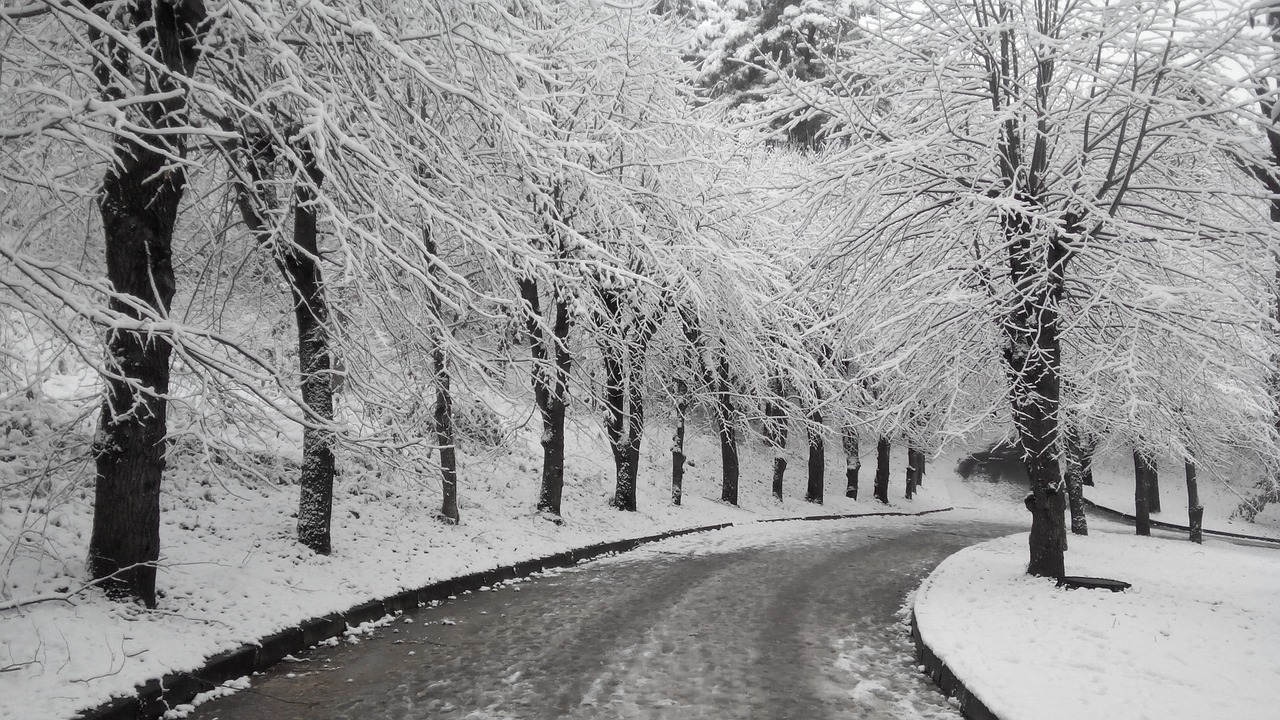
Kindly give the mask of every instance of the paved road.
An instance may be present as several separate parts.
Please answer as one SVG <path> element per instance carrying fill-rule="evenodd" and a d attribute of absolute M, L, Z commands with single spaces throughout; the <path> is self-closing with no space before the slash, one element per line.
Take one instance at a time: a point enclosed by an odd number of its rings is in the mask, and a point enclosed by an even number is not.
<path fill-rule="evenodd" d="M 253 679 L 253 689 L 203 705 L 190 717 L 227 720 L 357 718 L 361 720 L 461 718 L 687 718 L 767 720 L 837 718 L 960 718 L 954 709 L 913 666 L 910 643 L 897 613 L 909 591 L 945 556 L 974 542 L 1025 528 L 956 519 L 944 514 L 918 519 L 880 519 L 764 524 L 668 540 L 628 554 L 494 591 L 468 595 L 437 608 L 421 610 L 359 641 L 313 651 L 305 660 Z"/>

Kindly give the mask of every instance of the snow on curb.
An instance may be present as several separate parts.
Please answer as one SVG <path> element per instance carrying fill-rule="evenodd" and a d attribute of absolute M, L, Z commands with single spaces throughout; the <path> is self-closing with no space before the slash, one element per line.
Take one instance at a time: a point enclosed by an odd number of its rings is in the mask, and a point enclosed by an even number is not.
<path fill-rule="evenodd" d="M 642 545 L 670 538 L 751 524 L 796 521 L 850 519 L 891 516 L 915 517 L 950 511 L 950 507 L 914 512 L 894 511 L 786 517 L 723 523 L 673 530 L 657 534 L 594 544 L 438 582 L 306 621 L 297 626 L 209 658 L 201 670 L 170 674 L 137 687 L 134 696 L 121 697 L 77 715 L 78 720 L 149 720 L 162 717 L 229 682 L 263 671 L 290 656 L 328 639 L 341 636 L 351 628 L 485 587 L 551 569 L 570 566 L 606 555 L 630 551 Z"/>
<path fill-rule="evenodd" d="M 926 597 L 938 568 L 937 568 L 923 581 L 915 593 L 910 613 L 910 635 L 915 648 L 917 662 L 921 664 L 923 670 L 942 691 L 947 696 L 953 699 L 963 716 L 969 720 L 1001 720 L 954 672 L 939 656 L 926 640 L 921 632 L 916 610 L 922 599 Z"/>
<path fill-rule="evenodd" d="M 951 670 L 926 643 L 920 632 L 915 612 L 913 607 L 910 617 L 910 630 L 911 638 L 916 650 L 916 660 L 923 666 L 923 670 L 942 691 L 947 696 L 954 699 L 964 717 L 970 720 L 1000 720 Z"/>

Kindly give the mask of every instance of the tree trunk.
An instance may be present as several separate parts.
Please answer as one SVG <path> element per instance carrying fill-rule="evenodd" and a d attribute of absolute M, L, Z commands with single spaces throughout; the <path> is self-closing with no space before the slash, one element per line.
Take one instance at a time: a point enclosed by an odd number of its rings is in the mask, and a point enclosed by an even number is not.
<path fill-rule="evenodd" d="M 301 375 L 301 393 L 308 417 L 303 433 L 303 460 L 299 483 L 300 493 L 297 526 L 299 542 L 319 554 L 329 554 L 331 550 L 332 495 L 335 471 L 333 417 L 332 363 L 328 327 L 329 315 L 319 260 L 317 224 L 316 192 L 322 179 L 309 146 L 302 145 L 296 148 L 303 161 L 309 180 L 297 184 L 293 245 L 282 253 L 279 262 L 289 282 L 297 328 L 299 367 Z"/>
<path fill-rule="evenodd" d="M 243 136 L 239 155 L 244 161 L 243 173 L 234 178 L 242 218 L 260 246 L 272 250 L 273 260 L 289 288 L 296 323 L 302 404 L 306 416 L 303 434 L 303 462 L 299 480 L 300 491 L 297 528 L 299 542 L 318 554 L 330 554 L 331 547 L 332 490 L 336 468 L 334 455 L 332 358 L 328 330 L 328 309 L 319 259 L 316 199 L 324 177 L 315 162 L 314 154 L 305 141 L 294 149 L 302 160 L 306 179 L 295 186 L 294 233 L 292 244 L 274 242 L 265 214 L 274 209 L 275 201 L 263 188 L 271 172 L 269 164 L 277 154 L 270 137 Z"/>
<path fill-rule="evenodd" d="M 1065 519 L 1067 500 L 1063 481 L 1057 459 L 1052 453 L 1051 444 L 1042 442 L 1035 454 L 1028 453 L 1025 461 L 1032 488 L 1032 529 L 1029 539 L 1030 559 L 1028 565 L 1028 574 L 1046 577 L 1061 578 L 1065 573 L 1066 527 Z M 1026 443 L 1040 431 L 1031 428 L 1052 422 L 1043 418 L 1036 418 L 1036 422 L 1028 425 L 1029 431 L 1022 433 L 1022 442 Z"/>
<path fill-rule="evenodd" d="M 1014 198 L 1029 208 L 1005 212 L 1000 219 L 1008 248 L 1009 269 L 1014 289 L 1014 302 L 1001 326 L 1005 336 L 1004 358 L 1009 380 L 1009 402 L 1021 445 L 1031 489 L 1030 502 L 1032 525 L 1029 537 L 1028 575 L 1061 578 L 1065 572 L 1066 527 L 1065 518 L 1067 499 L 1057 453 L 1058 415 L 1060 404 L 1061 351 L 1059 336 L 1059 305 L 1063 298 L 1068 249 L 1065 239 L 1081 232 L 1077 215 L 1067 212 L 1063 232 L 1045 237 L 1033 231 L 1032 212 L 1040 208 L 1040 199 L 1033 193 L 1018 192 Z M 1005 143 L 1001 153 L 1014 152 Z"/>
<path fill-rule="evenodd" d="M 814 409 L 810 414 L 808 419 L 810 424 L 807 430 L 809 451 L 808 458 L 808 479 L 805 497 L 805 501 L 817 504 L 822 504 L 824 500 L 825 470 L 825 443 L 821 429 L 823 418 L 820 410 Z"/>
<path fill-rule="evenodd" d="M 433 351 L 433 360 L 436 382 L 435 424 L 442 477 L 442 495 L 441 516 L 451 524 L 456 524 L 460 518 L 457 503 L 456 441 L 452 413 L 452 404 L 450 388 L 450 380 L 443 351 L 438 345 Z"/>
<path fill-rule="evenodd" d="M 636 501 L 634 479 L 631 475 L 629 464 L 627 421 L 624 357 L 625 349 L 604 343 L 601 348 L 605 374 L 604 391 L 605 427 L 615 467 L 615 493 L 611 504 L 617 509 L 634 510 Z"/>
<path fill-rule="evenodd" d="M 722 501 L 734 505 L 738 504 L 739 462 L 733 414 L 734 409 L 730 392 L 730 376 L 727 358 L 721 353 L 713 372 L 709 362 L 705 359 L 703 339 L 697 315 L 690 307 L 682 307 L 680 311 L 682 331 L 696 355 L 695 364 L 700 370 L 705 384 L 710 390 L 714 398 L 714 421 L 720 444 L 722 463 Z"/>
<path fill-rule="evenodd" d="M 1189 527 L 1189 538 L 1193 543 L 1203 543 L 1203 517 L 1204 509 L 1200 502 L 1198 495 L 1197 470 L 1195 461 L 1188 458 L 1185 462 L 1185 474 L 1188 503 Z"/>
<path fill-rule="evenodd" d="M 738 504 L 739 462 L 733 418 L 733 407 L 729 392 L 729 374 L 727 361 L 722 355 L 718 363 L 716 382 L 716 417 L 722 457 L 722 501 L 734 505 Z"/>
<path fill-rule="evenodd" d="M 1084 506 L 1083 491 L 1084 470 L 1086 461 L 1078 437 L 1075 432 L 1068 430 L 1066 437 L 1066 465 L 1065 480 L 1070 513 L 1071 533 L 1081 535 L 1088 535 L 1087 519 Z"/>
<path fill-rule="evenodd" d="M 688 403 L 688 389 L 684 379 L 676 378 L 675 425 L 672 448 L 672 478 L 671 491 L 672 503 L 677 506 L 681 505 L 682 497 L 683 474 L 685 461 L 684 449 Z"/>
<path fill-rule="evenodd" d="M 1151 468 L 1148 478 L 1148 508 L 1151 513 L 1159 513 L 1161 510 L 1158 469 L 1158 461 L 1155 455 L 1151 455 Z"/>
<path fill-rule="evenodd" d="M 637 489 L 640 452 L 643 435 L 644 415 L 640 361 L 632 357 L 630 371 L 628 377 L 628 393 L 627 422 L 623 432 L 624 442 L 624 473 L 627 483 L 619 483 L 616 496 L 618 509 L 633 512 L 637 510 Z M 620 482 L 623 476 L 619 474 Z"/>
<path fill-rule="evenodd" d="M 436 389 L 434 421 L 442 478 L 442 501 L 440 514 L 449 524 L 456 524 L 460 519 L 457 502 L 456 436 L 453 420 L 451 382 L 443 346 L 444 322 L 442 305 L 437 295 L 432 294 L 432 307 L 435 319 L 441 326 L 432 351 L 433 371 Z M 429 270 L 430 277 L 438 282 L 438 271 L 436 265 L 438 254 L 437 247 L 429 231 L 424 231 L 423 236 L 425 248 L 431 262 Z"/>
<path fill-rule="evenodd" d="M 774 498 L 780 502 L 783 498 L 784 477 L 787 464 L 785 453 L 789 430 L 787 420 L 778 400 L 782 393 L 781 381 L 774 377 L 769 384 L 770 399 L 765 406 L 765 416 L 764 433 L 767 446 L 774 451 L 772 483 L 772 493 Z"/>
<path fill-rule="evenodd" d="M 520 278 L 519 285 L 524 307 L 527 334 L 534 363 L 532 383 L 543 426 L 541 441 L 543 452 L 543 467 L 536 509 L 560 524 L 564 469 L 564 425 L 566 412 L 567 384 L 571 361 L 566 340 L 572 323 L 567 300 L 557 297 L 554 302 L 555 315 L 550 338 L 544 333 L 539 321 L 542 315 L 538 284 L 532 277 Z"/>
<path fill-rule="evenodd" d="M 905 499 L 909 500 L 913 499 L 918 487 L 920 478 L 923 474 L 923 466 L 924 460 L 923 453 L 909 444 L 907 452 L 906 485 Z"/>
<path fill-rule="evenodd" d="M 640 451 L 644 425 L 643 374 L 647 347 L 665 313 L 666 303 L 664 298 L 651 312 L 629 321 L 623 305 L 623 299 L 617 291 L 598 287 L 597 294 L 601 301 L 601 324 L 618 328 L 617 342 L 603 342 L 600 347 L 605 370 L 605 426 L 615 464 L 616 485 L 613 506 L 624 511 L 635 511 L 637 507 L 637 486 Z"/>
<path fill-rule="evenodd" d="M 105 379 L 105 395 L 92 449 L 96 469 L 94 512 L 88 557 L 89 572 L 111 598 L 140 601 L 148 608 L 156 607 L 156 565 L 159 555 L 160 495 L 165 463 L 171 344 L 164 333 L 116 328 L 105 337 L 107 363 L 119 375 Z M 105 175 L 97 203 L 103 222 L 107 276 L 117 297 L 109 299 L 110 310 L 140 321 L 146 314 L 166 318 L 176 289 L 171 250 L 177 211 L 186 187 L 184 167 L 169 156 L 185 157 L 186 136 L 176 132 L 151 136 L 147 146 L 120 135 L 115 140 L 113 163 Z M 142 102 L 134 106 L 146 124 L 161 131 L 186 125 L 187 102 L 173 76 L 191 76 L 198 60 L 206 16 L 202 1 L 181 0 L 170 3 L 137 3 L 120 16 L 134 20 L 139 43 L 168 71 L 159 73 L 143 62 L 136 73 L 114 39 L 91 28 L 89 40 L 97 50 L 93 67 L 102 99 L 111 103 L 125 98 L 118 83 L 136 79 L 146 95 L 168 94 L 165 99 Z M 134 308 L 134 302 L 149 308 L 145 315 Z"/>
<path fill-rule="evenodd" d="M 1133 454 L 1135 469 L 1135 504 L 1136 534 L 1142 536 L 1150 536 L 1149 489 L 1148 485 L 1150 476 L 1154 469 L 1154 461 L 1149 453 L 1135 449 Z"/>
<path fill-rule="evenodd" d="M 860 461 L 857 431 L 847 426 L 842 434 L 842 448 L 845 454 L 846 486 L 845 496 L 856 500 L 858 496 Z"/>
<path fill-rule="evenodd" d="M 874 496 L 877 501 L 885 504 L 889 502 L 888 497 L 890 474 L 890 459 L 891 445 L 889 439 L 884 436 L 880 436 L 877 445 L 877 468 L 874 483 Z"/>

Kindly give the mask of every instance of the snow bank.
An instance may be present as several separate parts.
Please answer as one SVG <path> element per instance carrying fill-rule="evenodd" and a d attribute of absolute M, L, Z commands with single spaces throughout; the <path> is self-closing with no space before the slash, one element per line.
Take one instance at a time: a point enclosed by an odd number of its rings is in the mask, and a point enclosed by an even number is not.
<path fill-rule="evenodd" d="M 1280 717 L 1280 656 L 1273 645 L 1280 632 L 1280 550 L 1234 546 L 1210 539 L 1203 547 L 1188 542 L 1094 532 L 1090 537 L 1071 536 L 1067 573 L 1121 579 L 1134 584 L 1126 593 L 1057 589 L 1053 581 L 1024 575 L 1028 536 L 1020 534 L 973 546 L 946 559 L 922 585 L 914 605 L 921 635 L 938 656 L 982 702 L 1003 720 L 1075 720 L 1079 718 L 1124 718 L 1265 720 Z"/>

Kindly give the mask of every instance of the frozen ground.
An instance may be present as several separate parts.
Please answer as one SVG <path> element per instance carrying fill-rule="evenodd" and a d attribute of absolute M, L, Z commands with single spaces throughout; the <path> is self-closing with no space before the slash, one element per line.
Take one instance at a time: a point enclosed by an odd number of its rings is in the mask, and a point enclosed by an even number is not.
<path fill-rule="evenodd" d="M 944 561 L 918 591 L 915 606 L 921 634 L 961 681 L 1002 720 L 1075 720 L 1079 718 L 1121 718 L 1271 720 L 1280 716 L 1280 658 L 1273 641 L 1280 636 L 1280 550 L 1237 546 L 1209 538 L 1202 547 L 1183 540 L 1135 537 L 1125 526 L 1097 522 L 1089 537 L 1071 536 L 1067 573 L 1121 579 L 1134 584 L 1126 593 L 1057 589 L 1052 581 L 1025 576 L 1026 533 L 1001 538 L 963 550 Z"/>

